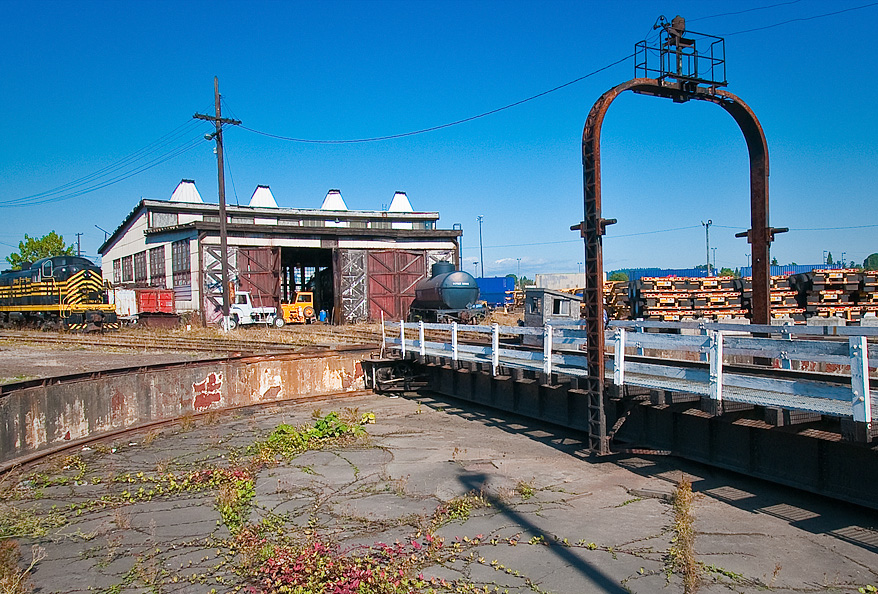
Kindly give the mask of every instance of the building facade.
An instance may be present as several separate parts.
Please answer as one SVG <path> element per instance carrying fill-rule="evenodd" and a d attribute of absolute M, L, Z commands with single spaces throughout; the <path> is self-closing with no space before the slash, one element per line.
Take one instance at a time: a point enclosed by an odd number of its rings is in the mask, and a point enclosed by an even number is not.
<path fill-rule="evenodd" d="M 267 186 L 258 186 L 247 206 L 226 206 L 229 279 L 236 291 L 249 291 L 255 304 L 276 306 L 293 300 L 296 290 L 314 290 L 317 310 L 323 310 L 334 323 L 352 323 L 367 320 L 404 318 L 414 297 L 414 285 L 428 274 L 431 264 L 442 260 L 458 264 L 460 230 L 437 230 L 438 212 L 414 212 L 405 193 L 397 191 L 387 211 L 349 211 L 338 189 L 329 191 L 320 209 L 280 208 Z M 219 206 L 203 202 L 192 180 L 182 180 L 168 201 L 142 199 L 101 247 L 103 277 L 115 287 L 161 287 L 174 289 L 177 312 L 197 314 L 205 325 L 221 319 L 222 301 Z"/>

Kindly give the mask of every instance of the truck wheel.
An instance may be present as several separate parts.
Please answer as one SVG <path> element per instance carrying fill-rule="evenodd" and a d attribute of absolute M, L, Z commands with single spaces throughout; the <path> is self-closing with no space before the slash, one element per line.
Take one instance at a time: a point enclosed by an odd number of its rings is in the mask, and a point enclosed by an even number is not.
<path fill-rule="evenodd" d="M 285 320 L 280 316 L 276 316 L 273 321 L 273 325 L 277 328 L 282 328 L 285 324 Z"/>
<path fill-rule="evenodd" d="M 314 317 L 314 311 L 313 307 L 309 306 L 307 306 L 303 308 L 303 315 L 305 318 L 309 318 L 309 319 Z"/>
<path fill-rule="evenodd" d="M 230 330 L 234 330 L 238 325 L 238 317 L 236 316 L 231 316 L 229 319 L 228 325 L 228 329 Z M 221 324 L 222 326 L 222 321 Z"/>

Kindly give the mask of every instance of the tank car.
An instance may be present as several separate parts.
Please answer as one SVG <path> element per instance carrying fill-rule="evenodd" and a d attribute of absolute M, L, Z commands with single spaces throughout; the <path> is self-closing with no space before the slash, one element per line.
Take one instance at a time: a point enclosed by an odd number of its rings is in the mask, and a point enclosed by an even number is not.
<path fill-rule="evenodd" d="M 415 287 L 415 299 L 410 306 L 409 321 L 420 321 L 446 323 L 454 321 L 473 324 L 484 317 L 484 308 L 473 307 L 479 299 L 479 289 L 475 278 L 467 272 L 457 271 L 451 262 L 439 262 L 432 265 L 430 278 L 419 281 Z"/>
<path fill-rule="evenodd" d="M 103 280 L 100 268 L 85 258 L 74 256 L 55 256 L 42 259 L 20 270 L 7 270 L 0 273 L 0 325 L 29 325 L 47 329 L 61 328 L 80 330 L 118 329 L 119 325 L 115 311 L 115 306 L 109 303 L 107 288 Z"/>

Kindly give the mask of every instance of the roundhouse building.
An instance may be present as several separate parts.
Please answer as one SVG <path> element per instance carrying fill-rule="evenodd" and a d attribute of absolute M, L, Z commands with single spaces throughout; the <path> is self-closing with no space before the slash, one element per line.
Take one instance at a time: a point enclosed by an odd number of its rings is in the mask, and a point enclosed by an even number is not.
<path fill-rule="evenodd" d="M 437 230 L 438 212 L 414 212 L 405 192 L 396 192 L 388 210 L 349 211 L 339 190 L 329 190 L 320 209 L 280 208 L 268 186 L 257 186 L 247 206 L 226 206 L 230 280 L 237 291 L 249 291 L 256 305 L 275 305 L 292 300 L 296 290 L 314 290 L 317 310 L 324 310 L 334 323 L 350 323 L 371 319 L 402 319 L 414 297 L 414 285 L 428 274 L 431 264 L 442 260 L 458 263 L 460 230 Z M 221 319 L 222 288 L 221 275 L 219 205 L 204 203 L 192 180 L 182 180 L 168 200 L 142 199 L 101 247 L 103 277 L 115 287 L 158 287 L 174 289 L 177 312 L 198 314 L 206 325 Z"/>

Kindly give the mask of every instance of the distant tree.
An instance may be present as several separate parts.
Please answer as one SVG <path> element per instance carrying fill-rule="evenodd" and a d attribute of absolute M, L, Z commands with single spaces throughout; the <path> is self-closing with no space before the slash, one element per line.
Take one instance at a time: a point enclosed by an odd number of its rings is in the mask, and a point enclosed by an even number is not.
<path fill-rule="evenodd" d="M 793 261 L 788 265 L 793 266 L 797 266 L 797 263 Z"/>
<path fill-rule="evenodd" d="M 696 270 L 706 270 L 707 268 L 707 264 L 701 264 L 699 265 L 694 266 L 695 271 Z"/>
<path fill-rule="evenodd" d="M 828 252 L 827 255 L 826 263 L 824 263 L 828 266 L 832 266 L 834 263 L 833 258 L 831 252 Z"/>
<path fill-rule="evenodd" d="M 878 270 L 878 253 L 873 253 L 866 258 L 863 262 L 864 269 L 869 270 Z"/>
<path fill-rule="evenodd" d="M 518 279 L 519 284 L 518 285 L 519 290 L 525 288 L 523 287 L 535 285 L 535 281 L 527 278 L 526 276 L 523 276 Z"/>
<path fill-rule="evenodd" d="M 32 263 L 42 258 L 61 255 L 72 255 L 74 252 L 74 245 L 65 246 L 63 237 L 57 234 L 53 230 L 48 234 L 40 238 L 32 238 L 25 234 L 23 241 L 19 242 L 19 252 L 11 254 L 6 257 L 7 262 L 11 265 L 13 270 L 21 270 L 24 263 Z"/>
<path fill-rule="evenodd" d="M 611 273 L 608 277 L 608 281 L 628 281 L 629 278 L 626 272 L 620 271 L 616 271 Z"/>
<path fill-rule="evenodd" d="M 719 274 L 720 277 L 735 277 L 737 273 L 730 268 L 724 267 L 720 269 Z"/>
<path fill-rule="evenodd" d="M 771 261 L 771 265 L 774 266 L 779 266 L 779 263 L 776 257 L 773 257 Z"/>

